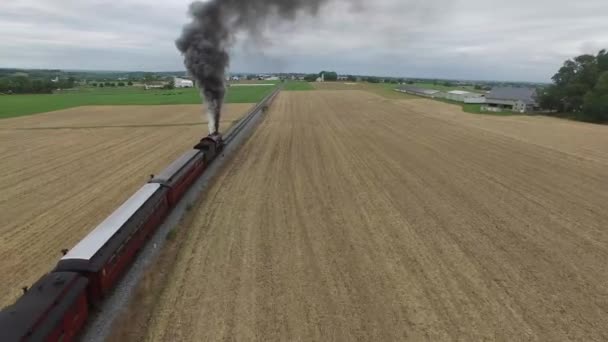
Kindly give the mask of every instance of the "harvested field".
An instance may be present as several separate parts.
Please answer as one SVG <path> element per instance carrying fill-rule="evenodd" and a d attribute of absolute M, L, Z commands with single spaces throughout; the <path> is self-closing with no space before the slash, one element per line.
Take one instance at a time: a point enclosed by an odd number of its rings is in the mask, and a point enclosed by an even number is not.
<path fill-rule="evenodd" d="M 260 340 L 373 341 L 463 340 L 548 341 L 567 340 L 602 341 L 608 340 L 608 163 L 608 127 L 550 119 L 482 117 L 456 112 L 457 107 L 426 101 L 389 101 L 363 91 L 282 92 L 259 128 L 193 212 L 192 224 L 180 233 L 181 249 L 166 270 L 168 281 L 155 307 L 144 310 L 155 313 L 145 327 L 148 341 Z M 562 143 L 565 135 L 577 148 Z"/>
<path fill-rule="evenodd" d="M 361 82 L 311 82 L 310 84 L 314 89 L 321 90 L 358 90 L 370 92 L 381 96 L 385 98 L 398 100 L 401 99 L 419 99 L 420 97 L 396 91 L 394 89 L 400 85 L 387 83 L 382 83 L 378 84 Z"/>
<path fill-rule="evenodd" d="M 464 114 L 460 109 L 460 105 L 448 105 L 435 101 L 422 99 L 397 102 L 406 110 L 468 127 L 506 136 L 513 139 L 571 155 L 572 157 L 585 159 L 608 164 L 608 127 L 542 116 L 531 116 L 527 115 L 517 116 L 496 117 L 491 115 L 478 115 Z"/>
<path fill-rule="evenodd" d="M 30 285 L 44 273 L 50 270 L 60 257 L 62 248 L 71 248 L 102 220 L 146 182 L 150 174 L 157 173 L 192 146 L 208 131 L 201 115 L 201 105 L 171 106 L 85 107 L 0 121 L 0 159 L 2 163 L 0 170 L 0 212 L 2 224 L 0 231 L 0 296 L 0 307 L 11 303 L 20 294 L 22 286 Z M 222 125 L 225 129 L 247 112 L 251 104 L 227 105 Z"/>

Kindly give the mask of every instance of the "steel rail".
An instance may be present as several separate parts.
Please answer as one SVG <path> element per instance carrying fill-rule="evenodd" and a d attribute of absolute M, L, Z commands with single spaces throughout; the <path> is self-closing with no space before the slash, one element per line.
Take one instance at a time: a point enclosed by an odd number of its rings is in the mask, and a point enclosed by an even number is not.
<path fill-rule="evenodd" d="M 224 164 L 234 155 L 253 129 L 259 114 L 263 112 L 264 108 L 270 105 L 282 88 L 278 86 L 275 90 L 250 110 L 248 114 L 229 130 L 225 139 L 225 147 L 220 158 L 216 158 L 205 172 L 191 187 L 159 228 L 144 246 L 122 278 L 117 284 L 112 292 L 90 318 L 81 337 L 82 342 L 104 342 L 108 337 L 114 322 L 119 318 L 124 309 L 124 305 L 129 302 L 145 272 L 159 254 L 165 242 L 170 231 L 176 229 L 184 216 L 197 201 L 201 194 L 208 190 L 212 180 L 221 169 Z M 233 142 L 230 146 L 226 144 Z"/>
<path fill-rule="evenodd" d="M 233 127 L 229 131 L 224 138 L 224 144 L 228 145 L 251 120 L 271 104 L 274 99 L 282 89 L 282 86 L 277 86 L 275 90 L 261 101 L 244 117 Z"/>

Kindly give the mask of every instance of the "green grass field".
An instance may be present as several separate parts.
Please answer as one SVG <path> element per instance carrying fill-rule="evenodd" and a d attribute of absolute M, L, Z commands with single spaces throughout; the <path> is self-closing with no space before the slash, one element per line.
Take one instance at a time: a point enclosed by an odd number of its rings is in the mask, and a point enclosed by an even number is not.
<path fill-rule="evenodd" d="M 466 104 L 458 103 L 458 104 L 463 106 L 463 111 L 468 112 L 466 113 L 480 114 L 493 115 L 504 116 L 508 116 L 523 115 L 520 113 L 509 111 L 494 112 L 488 111 L 482 111 L 481 108 L 482 104 Z"/>
<path fill-rule="evenodd" d="M 20 95 L 0 95 L 0 119 L 34 114 L 88 105 L 163 105 L 186 104 L 200 104 L 201 100 L 197 89 L 151 90 L 135 87 L 99 88 L 86 87 L 75 91 L 52 94 Z M 230 87 L 226 95 L 225 103 L 256 103 L 273 91 L 274 87 Z"/>

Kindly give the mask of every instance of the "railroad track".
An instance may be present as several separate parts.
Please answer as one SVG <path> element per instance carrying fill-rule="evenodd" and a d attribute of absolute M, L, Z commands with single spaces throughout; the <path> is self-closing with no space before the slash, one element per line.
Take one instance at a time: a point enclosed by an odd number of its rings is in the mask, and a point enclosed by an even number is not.
<path fill-rule="evenodd" d="M 148 268 L 152 260 L 157 256 L 165 242 L 169 232 L 177 227 L 182 217 L 208 187 L 212 180 L 232 154 L 236 152 L 249 135 L 248 133 L 260 119 L 260 115 L 273 101 L 282 89 L 279 85 L 275 90 L 256 105 L 235 125 L 227 132 L 224 138 L 224 147 L 221 154 L 227 158 L 217 158 L 194 184 L 172 211 L 163 224 L 141 252 L 137 260 L 132 264 L 130 269 L 117 286 L 110 297 L 104 302 L 95 316 L 87 326 L 86 330 L 81 337 L 81 341 L 92 342 L 104 342 L 110 334 L 114 320 L 119 318 L 125 303 L 129 301 L 138 285 L 141 278 Z"/>
<path fill-rule="evenodd" d="M 224 144 L 227 145 L 235 139 L 238 135 L 249 123 L 252 119 L 265 110 L 272 102 L 281 90 L 283 86 L 278 86 L 272 93 L 267 96 L 254 107 L 250 111 L 246 116 L 242 119 L 225 135 L 224 140 Z"/>
<path fill-rule="evenodd" d="M 86 341 L 102 341 L 107 335 L 113 321 L 119 316 L 120 310 L 130 298 L 148 264 L 159 251 L 168 233 L 178 225 L 181 218 L 207 187 L 213 176 L 227 159 L 219 158 L 235 152 L 246 137 L 245 132 L 251 129 L 282 88 L 278 86 L 275 90 L 261 101 L 227 133 L 223 141 L 207 138 L 201 141 L 200 147 L 187 152 L 170 165 L 160 174 L 154 177 L 94 229 L 72 249 L 63 251 L 64 255 L 50 272 L 44 275 L 29 289 L 24 287 L 24 294 L 12 305 L 0 310 L 0 341 L 44 340 L 49 341 L 74 341 L 80 337 Z"/>

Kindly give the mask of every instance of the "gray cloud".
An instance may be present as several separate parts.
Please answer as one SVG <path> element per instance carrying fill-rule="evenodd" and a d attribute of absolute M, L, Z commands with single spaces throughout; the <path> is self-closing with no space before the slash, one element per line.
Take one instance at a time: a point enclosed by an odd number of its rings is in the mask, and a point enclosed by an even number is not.
<path fill-rule="evenodd" d="M 402 76 L 547 81 L 565 59 L 583 53 L 593 53 L 608 46 L 608 3 L 604 0 L 589 0 L 578 2 L 558 0 L 512 0 L 508 1 L 480 0 L 427 1 L 423 0 L 367 0 L 362 11 L 354 11 L 348 1 L 337 1 L 325 8 L 318 18 L 304 18 L 295 24 L 269 24 L 262 44 L 251 44 L 241 35 L 232 51 L 233 58 L 230 70 L 237 72 L 291 71 L 311 72 L 323 69 L 334 69 L 342 73 L 372 74 Z M 182 25 L 187 22 L 186 12 L 189 0 L 166 1 L 128 0 L 113 2 L 98 0 L 19 0 L 0 4 L 0 67 L 126 70 L 183 70 L 182 58 L 173 43 L 180 33 Z"/>

